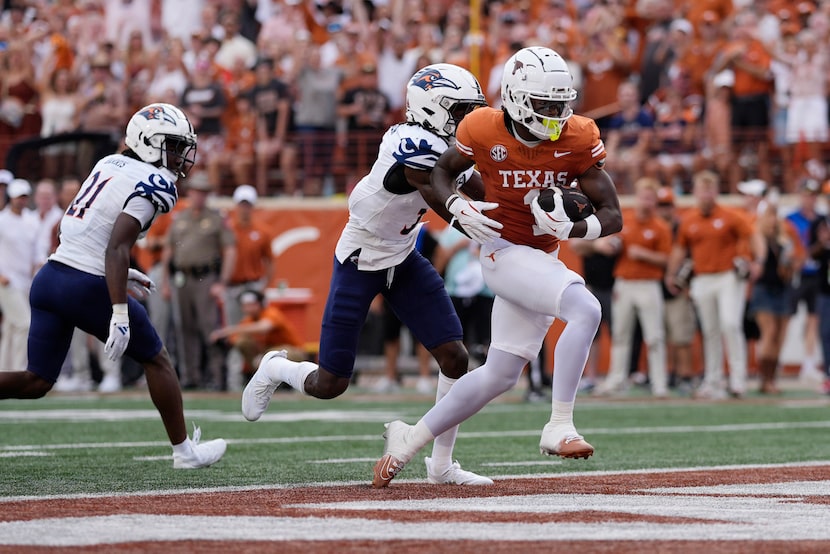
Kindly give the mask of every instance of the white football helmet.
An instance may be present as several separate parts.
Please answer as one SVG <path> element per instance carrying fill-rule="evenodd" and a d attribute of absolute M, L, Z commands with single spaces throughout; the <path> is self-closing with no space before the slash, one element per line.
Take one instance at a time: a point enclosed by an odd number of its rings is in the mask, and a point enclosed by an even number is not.
<path fill-rule="evenodd" d="M 570 104 L 576 97 L 577 93 L 572 87 L 573 79 L 565 60 L 554 50 L 544 47 L 535 46 L 521 49 L 512 56 L 505 64 L 501 87 L 502 106 L 514 121 L 523 125 L 535 136 L 541 139 L 558 140 L 565 123 L 574 114 Z"/>
<path fill-rule="evenodd" d="M 192 125 L 182 110 L 170 104 L 164 103 L 155 103 L 143 107 L 132 116 L 126 128 L 125 144 L 144 162 L 165 167 L 174 172 L 179 178 L 184 178 L 195 162 L 195 158 L 197 138 Z"/>
<path fill-rule="evenodd" d="M 440 136 L 447 137 L 454 136 L 457 125 L 465 115 L 477 107 L 484 106 L 486 102 L 479 83 L 472 73 L 458 66 L 445 63 L 439 63 L 427 66 L 417 71 L 408 82 L 406 97 L 406 118 L 408 122 L 416 123 Z"/>

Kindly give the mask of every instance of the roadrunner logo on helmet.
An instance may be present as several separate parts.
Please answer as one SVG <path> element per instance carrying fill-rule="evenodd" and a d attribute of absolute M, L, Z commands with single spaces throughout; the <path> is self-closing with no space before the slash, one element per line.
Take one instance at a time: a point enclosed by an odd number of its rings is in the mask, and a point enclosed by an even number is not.
<path fill-rule="evenodd" d="M 570 104 L 576 97 L 577 93 L 572 87 L 573 79 L 566 62 L 558 53 L 546 47 L 528 47 L 517 52 L 505 63 L 501 87 L 502 105 L 511 119 L 523 125 L 536 137 L 553 141 L 558 140 L 566 122 L 573 114 Z"/>
<path fill-rule="evenodd" d="M 441 63 L 427 66 L 416 72 L 407 84 L 406 109 L 407 122 L 416 123 L 440 136 L 447 137 L 454 136 L 457 125 L 467 113 L 478 107 L 486 104 L 480 85 L 474 76 L 467 70 L 451 64 Z"/>
<path fill-rule="evenodd" d="M 142 116 L 148 120 L 164 120 L 172 125 L 176 126 L 176 122 L 174 118 L 164 110 L 164 108 L 158 105 L 150 105 L 138 112 L 138 115 Z"/>
<path fill-rule="evenodd" d="M 184 113 L 178 108 L 170 104 L 162 103 L 154 103 L 146 106 L 137 111 L 131 118 L 126 128 L 125 144 L 131 150 L 144 162 L 167 168 L 180 178 L 184 178 L 195 162 L 197 138 L 192 125 Z"/>

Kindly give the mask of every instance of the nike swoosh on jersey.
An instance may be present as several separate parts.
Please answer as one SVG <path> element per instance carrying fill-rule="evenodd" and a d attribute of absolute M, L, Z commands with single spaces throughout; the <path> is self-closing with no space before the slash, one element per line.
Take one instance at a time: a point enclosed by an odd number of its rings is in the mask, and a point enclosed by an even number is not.
<path fill-rule="evenodd" d="M 573 152 L 569 151 L 563 151 L 565 152 L 554 151 L 554 156 L 555 158 L 559 158 L 570 154 Z"/>

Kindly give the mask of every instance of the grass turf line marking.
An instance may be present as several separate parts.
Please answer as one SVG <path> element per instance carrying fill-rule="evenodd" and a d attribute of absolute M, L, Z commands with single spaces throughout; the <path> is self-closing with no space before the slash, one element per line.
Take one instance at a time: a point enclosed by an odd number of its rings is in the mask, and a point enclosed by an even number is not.
<path fill-rule="evenodd" d="M 781 422 L 715 425 L 614 428 L 581 428 L 580 431 L 585 435 L 627 435 L 671 433 L 732 432 L 830 428 L 830 421 L 813 421 L 809 422 Z M 375 442 L 380 440 L 381 433 L 365 435 L 339 435 L 308 437 L 278 437 L 243 439 L 226 439 L 229 444 L 282 444 L 323 443 L 353 441 L 368 441 Z M 0 445 L 0 453 L 7 451 L 77 449 L 110 448 L 128 448 L 169 446 L 167 442 L 155 441 L 139 441 L 135 442 L 79 443 L 36 445 Z M 519 431 L 476 432 L 459 432 L 458 438 L 490 438 L 538 436 L 541 430 L 523 430 Z"/>

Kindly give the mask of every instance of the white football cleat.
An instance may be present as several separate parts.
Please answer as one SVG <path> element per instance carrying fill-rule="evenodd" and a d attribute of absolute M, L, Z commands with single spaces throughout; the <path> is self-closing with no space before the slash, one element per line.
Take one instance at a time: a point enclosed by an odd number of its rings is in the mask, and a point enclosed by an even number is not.
<path fill-rule="evenodd" d="M 461 469 L 460 464 L 456 461 L 446 470 L 440 474 L 433 472 L 431 457 L 425 457 L 424 459 L 427 470 L 428 482 L 432 484 L 465 485 L 471 485 L 475 486 L 486 485 L 494 485 L 493 480 L 487 477 L 479 475 L 469 471 Z"/>
<path fill-rule="evenodd" d="M 288 359 L 286 350 L 267 352 L 261 360 L 257 370 L 249 381 L 244 390 L 242 396 L 241 409 L 244 417 L 249 421 L 257 421 L 266 410 L 277 388 L 280 384 L 280 381 L 273 382 L 267 373 L 266 364 L 276 358 Z"/>
<path fill-rule="evenodd" d="M 183 454 L 173 454 L 173 465 L 174 469 L 195 469 L 207 467 L 219 461 L 223 456 L 228 445 L 224 439 L 217 439 L 202 443 L 200 443 L 201 432 L 199 428 L 194 426 L 193 438 L 191 439 L 192 447 L 189 453 Z"/>
<path fill-rule="evenodd" d="M 386 440 L 384 454 L 376 463 L 373 469 L 373 487 L 382 488 L 387 486 L 412 458 L 419 449 L 411 446 L 408 439 L 410 430 L 414 427 L 399 420 L 385 424 L 386 430 L 383 435 Z"/>

